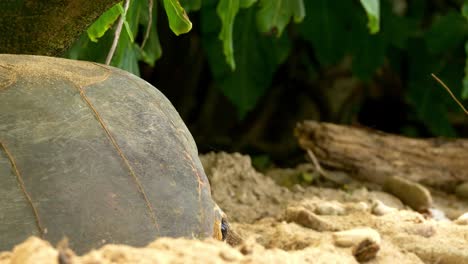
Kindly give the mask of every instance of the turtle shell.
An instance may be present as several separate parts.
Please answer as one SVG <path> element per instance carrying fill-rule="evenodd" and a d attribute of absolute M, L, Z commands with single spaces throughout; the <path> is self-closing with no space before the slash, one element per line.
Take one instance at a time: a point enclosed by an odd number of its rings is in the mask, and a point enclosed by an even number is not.
<path fill-rule="evenodd" d="M 72 248 L 80 253 L 107 243 L 123 243 L 135 246 L 142 246 L 160 236 L 204 238 L 212 236 L 215 222 L 214 202 L 211 197 L 209 184 L 199 159 L 195 142 L 187 128 L 174 108 L 161 92 L 140 78 L 119 69 L 95 63 L 28 55 L 0 55 L 0 251 L 8 249 L 32 235 L 39 236 L 55 244 L 66 236 Z"/>

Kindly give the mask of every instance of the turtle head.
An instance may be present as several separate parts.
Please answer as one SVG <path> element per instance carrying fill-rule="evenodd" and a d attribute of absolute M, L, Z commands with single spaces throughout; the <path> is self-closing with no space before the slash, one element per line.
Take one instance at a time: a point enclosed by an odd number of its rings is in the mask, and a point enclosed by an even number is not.
<path fill-rule="evenodd" d="M 240 244 L 242 241 L 241 237 L 236 233 L 231 228 L 227 219 L 227 215 L 220 209 L 218 205 L 215 204 L 214 209 L 215 216 L 214 227 L 213 237 L 218 240 L 222 241 L 226 241 L 229 244 L 233 246 Z"/>

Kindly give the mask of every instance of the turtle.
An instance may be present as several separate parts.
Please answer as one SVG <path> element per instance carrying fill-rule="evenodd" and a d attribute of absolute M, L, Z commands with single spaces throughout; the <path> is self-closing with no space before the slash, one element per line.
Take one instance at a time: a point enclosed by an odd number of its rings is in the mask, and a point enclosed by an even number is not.
<path fill-rule="evenodd" d="M 134 246 L 143 246 L 158 237 L 214 238 L 221 240 L 225 239 L 229 228 L 225 215 L 212 199 L 209 182 L 199 159 L 196 143 L 176 110 L 165 96 L 148 82 L 126 71 L 97 63 L 42 56 L 2 54 L 0 61 L 0 251 L 9 249 L 33 234 L 56 244 L 66 236 L 71 248 L 77 252 L 82 253 L 107 243 L 118 243 Z"/>

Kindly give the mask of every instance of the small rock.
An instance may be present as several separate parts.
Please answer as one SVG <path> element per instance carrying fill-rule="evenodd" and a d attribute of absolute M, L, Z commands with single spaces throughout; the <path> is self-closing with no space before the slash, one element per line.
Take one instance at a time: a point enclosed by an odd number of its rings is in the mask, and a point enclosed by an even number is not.
<path fill-rule="evenodd" d="M 468 225 L 468 212 L 466 213 L 465 213 L 458 217 L 454 222 L 455 223 L 459 225 Z"/>
<path fill-rule="evenodd" d="M 346 211 L 342 204 L 337 202 L 324 202 L 317 204 L 315 211 L 318 215 L 345 215 Z"/>
<path fill-rule="evenodd" d="M 365 202 L 361 202 L 363 201 L 356 203 L 350 203 L 346 205 L 346 210 L 348 213 L 351 212 L 368 212 L 369 210 L 369 205 Z"/>
<path fill-rule="evenodd" d="M 354 257 L 355 257 L 358 262 L 366 262 L 376 257 L 377 254 L 380 249 L 380 245 L 374 241 L 367 239 L 363 240 L 363 241 L 353 248 L 352 252 Z"/>
<path fill-rule="evenodd" d="M 290 222 L 294 222 L 305 227 L 313 229 L 317 231 L 334 231 L 338 230 L 334 225 L 312 212 L 301 206 L 296 206 L 292 207 L 288 207 L 286 211 L 286 221 Z"/>
<path fill-rule="evenodd" d="M 365 240 L 371 241 L 378 245 L 381 243 L 381 238 L 379 233 L 375 230 L 371 228 L 365 227 L 363 228 L 359 228 L 342 231 L 333 233 L 333 237 L 335 244 L 340 247 L 345 247 L 356 246 Z"/>
<path fill-rule="evenodd" d="M 392 213 L 398 211 L 396 208 L 390 207 L 386 205 L 382 202 L 380 200 L 374 199 L 373 198 L 371 208 L 372 214 L 379 216 L 385 215 L 389 213 Z"/>
<path fill-rule="evenodd" d="M 468 182 L 464 182 L 456 187 L 455 192 L 455 193 L 458 198 L 467 199 L 468 199 Z"/>
<path fill-rule="evenodd" d="M 409 206 L 413 209 L 417 211 L 427 211 L 432 205 L 432 198 L 430 193 L 425 187 L 420 184 L 408 180 L 398 176 L 394 176 L 387 179 L 384 184 L 384 189 L 396 196 L 404 203 Z"/>

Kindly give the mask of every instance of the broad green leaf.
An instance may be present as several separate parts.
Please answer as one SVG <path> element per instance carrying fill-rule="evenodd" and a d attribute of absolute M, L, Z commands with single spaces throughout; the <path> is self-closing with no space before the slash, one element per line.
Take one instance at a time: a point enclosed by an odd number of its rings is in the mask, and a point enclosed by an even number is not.
<path fill-rule="evenodd" d="M 468 39 L 465 43 L 465 72 L 463 81 L 462 98 L 463 99 L 468 99 Z M 465 0 L 463 5 L 462 8 L 462 14 L 468 21 L 468 0 Z"/>
<path fill-rule="evenodd" d="M 462 4 L 461 13 L 467 20 L 468 18 L 468 0 L 465 0 L 463 6 Z"/>
<path fill-rule="evenodd" d="M 440 53 L 446 52 L 457 47 L 458 46 L 464 44 L 464 41 L 468 35 L 468 24 L 467 19 L 462 16 L 460 13 L 451 12 L 436 20 L 432 25 L 430 29 L 427 33 L 425 37 L 427 47 L 430 52 L 435 54 Z"/>
<path fill-rule="evenodd" d="M 295 23 L 299 23 L 302 22 L 306 14 L 303 0 L 292 0 L 290 3 L 293 15 L 294 21 Z"/>
<path fill-rule="evenodd" d="M 132 43 L 134 42 L 133 34 L 130 28 L 130 26 L 128 22 L 129 21 L 124 21 L 125 30 L 129 38 Z"/>
<path fill-rule="evenodd" d="M 147 14 L 147 10 L 144 9 L 144 1 L 131 1 L 131 3 L 125 17 L 125 21 L 128 23 L 125 28 L 126 33 L 122 32 L 120 36 L 117 48 L 111 62 L 111 65 L 125 70 L 130 72 L 136 75 L 139 75 L 138 61 L 139 55 L 139 49 L 136 44 L 131 41 L 135 38 L 138 33 L 138 29 L 140 18 L 145 16 L 142 14 Z"/>
<path fill-rule="evenodd" d="M 438 83 L 430 77 L 430 73 L 434 73 L 443 80 L 452 89 L 455 94 L 459 94 L 461 87 L 460 81 L 463 74 L 461 64 L 453 60 L 449 61 L 449 57 L 442 57 L 433 55 L 429 52 L 424 44 L 424 40 L 422 38 L 410 40 L 408 50 L 409 57 L 408 82 L 407 97 L 408 101 L 416 113 L 418 118 L 425 124 L 433 135 L 438 136 L 454 137 L 456 133 L 448 118 L 448 110 L 457 111 L 461 111 L 458 107 Z"/>
<path fill-rule="evenodd" d="M 256 104 L 259 99 L 271 84 L 274 73 L 278 67 L 286 58 L 290 50 L 290 44 L 286 35 L 278 39 L 260 35 L 256 29 L 255 24 L 255 10 L 252 8 L 240 10 L 235 21 L 233 38 L 235 51 L 234 56 L 237 66 L 234 72 L 229 68 L 225 61 L 223 54 L 222 43 L 216 40 L 221 26 L 217 17 L 214 7 L 210 8 L 203 7 L 202 10 L 202 35 L 203 45 L 208 57 L 209 64 L 215 80 L 221 89 L 223 93 L 237 108 L 239 117 L 243 118 Z"/>
<path fill-rule="evenodd" d="M 463 82 L 463 86 L 462 93 L 461 95 L 462 99 L 468 99 L 468 41 L 466 41 L 465 44 L 465 72 Z"/>
<path fill-rule="evenodd" d="M 271 33 L 279 38 L 292 17 L 294 17 L 294 21 L 297 23 L 301 22 L 305 16 L 305 10 L 303 0 L 260 0 L 260 9 L 257 14 L 257 24 L 260 32 L 267 33 Z"/>
<path fill-rule="evenodd" d="M 161 48 L 158 37 L 156 27 L 157 15 L 156 4 L 153 8 L 152 24 L 148 40 L 143 50 L 139 47 L 137 43 L 132 43 L 138 33 L 139 29 L 145 32 L 148 25 L 148 1 L 131 1 L 130 5 L 125 18 L 126 23 L 121 34 L 118 45 L 112 60 L 111 65 L 124 69 L 138 75 L 139 73 L 138 64 L 138 60 L 142 60 L 152 66 L 157 59 L 161 56 Z M 67 57 L 77 59 L 104 63 L 106 57 L 113 42 L 115 29 L 106 32 L 97 43 L 91 42 L 86 35 L 81 36 L 79 39 L 67 53 Z M 124 7 L 120 7 L 122 13 Z"/>
<path fill-rule="evenodd" d="M 128 22 L 129 17 L 130 18 L 132 23 L 132 25 L 137 24 L 137 19 L 139 18 L 132 19 L 131 20 L 132 16 L 125 13 L 125 11 L 122 5 L 117 5 L 117 7 L 119 10 L 124 19 L 123 24 L 125 28 L 125 30 L 130 39 L 133 44 L 134 40 L 134 36 L 132 32 L 132 30 Z M 134 4 L 130 6 L 133 8 L 131 8 L 129 7 L 128 13 L 132 14 L 131 10 L 139 10 L 139 4 L 134 2 Z"/>
<path fill-rule="evenodd" d="M 186 12 L 180 4 L 178 0 L 163 0 L 165 10 L 168 17 L 169 22 L 169 26 L 173 32 L 177 35 L 183 34 L 188 32 L 192 29 L 192 24 Z"/>
<path fill-rule="evenodd" d="M 386 50 L 386 44 L 382 34 L 380 33 L 376 35 L 369 35 L 366 30 L 360 30 L 357 28 L 353 32 L 353 41 L 351 45 L 351 49 L 353 58 L 352 65 L 352 73 L 362 80 L 370 80 L 374 74 L 377 69 L 383 64 L 385 60 Z"/>
<path fill-rule="evenodd" d="M 142 51 L 140 47 L 140 59 L 149 65 L 153 67 L 156 61 L 160 58 L 162 54 L 162 50 L 157 30 L 157 5 L 153 3 L 152 14 L 152 20 L 149 34 L 148 39 Z M 148 22 L 149 17 L 147 12 L 142 12 L 139 21 L 140 26 L 143 27 L 142 32 L 146 32 L 149 23 Z M 142 8 L 143 11 L 148 9 L 148 5 L 147 1 L 143 1 L 145 2 Z"/>
<path fill-rule="evenodd" d="M 252 6 L 253 4 L 257 2 L 257 0 L 240 0 L 240 7 L 243 8 L 248 8 Z"/>
<path fill-rule="evenodd" d="M 109 47 L 112 45 L 113 37 L 114 37 L 113 30 L 109 30 L 100 38 L 98 42 L 92 42 L 86 34 L 82 34 L 80 37 L 66 53 L 65 57 L 76 60 L 80 60 L 93 61 L 101 63 L 104 63 L 107 55 L 109 51 Z"/>
<path fill-rule="evenodd" d="M 387 1 L 383 1 L 381 8 L 381 28 L 380 32 L 383 36 L 386 43 L 390 44 L 400 49 L 406 49 L 407 41 L 411 33 L 417 31 L 417 21 L 413 19 L 406 16 L 401 16 L 394 13 L 391 3 Z"/>
<path fill-rule="evenodd" d="M 202 0 L 179 0 L 179 1 L 182 6 L 187 12 L 196 11 L 200 10 L 200 9 L 202 5 Z"/>
<path fill-rule="evenodd" d="M 113 24 L 122 13 L 123 9 L 120 3 L 115 5 L 104 13 L 87 29 L 87 33 L 90 40 L 94 42 L 97 42 L 99 38 L 100 38 L 110 29 Z"/>
<path fill-rule="evenodd" d="M 380 0 L 360 0 L 360 1 L 366 12 L 368 19 L 368 27 L 371 34 L 375 34 L 379 32 L 380 26 Z"/>
<path fill-rule="evenodd" d="M 239 9 L 239 0 L 220 0 L 216 10 L 218 15 L 221 19 L 222 25 L 221 31 L 219 35 L 219 39 L 223 42 L 223 51 L 227 62 L 233 71 L 236 67 L 234 57 L 233 38 L 232 40 L 233 35 L 233 31 L 234 21 L 237 13 Z"/>
<path fill-rule="evenodd" d="M 132 35 L 131 39 L 135 39 L 139 31 L 139 21 L 143 19 L 147 16 L 148 11 L 147 8 L 147 4 L 146 0 L 144 1 L 133 1 L 129 2 L 131 3 L 127 12 L 125 21 L 128 23 L 128 27 L 127 34 Z"/>
<path fill-rule="evenodd" d="M 349 14 L 356 14 L 356 5 L 353 5 L 352 1 L 343 1 L 338 5 L 328 0 L 317 0 L 315 1 L 305 1 L 305 6 L 307 14 L 303 22 L 299 26 L 299 31 L 302 37 L 312 45 L 316 56 L 320 63 L 326 66 L 337 63 L 342 59 L 345 54 L 350 37 L 350 33 L 349 27 L 354 27 L 356 23 Z"/>
<path fill-rule="evenodd" d="M 140 75 L 138 64 L 138 53 L 139 53 L 138 49 L 134 43 L 133 44 L 127 34 L 122 34 L 119 40 L 117 48 L 111 62 L 111 65 L 130 72 L 138 76 Z"/>

